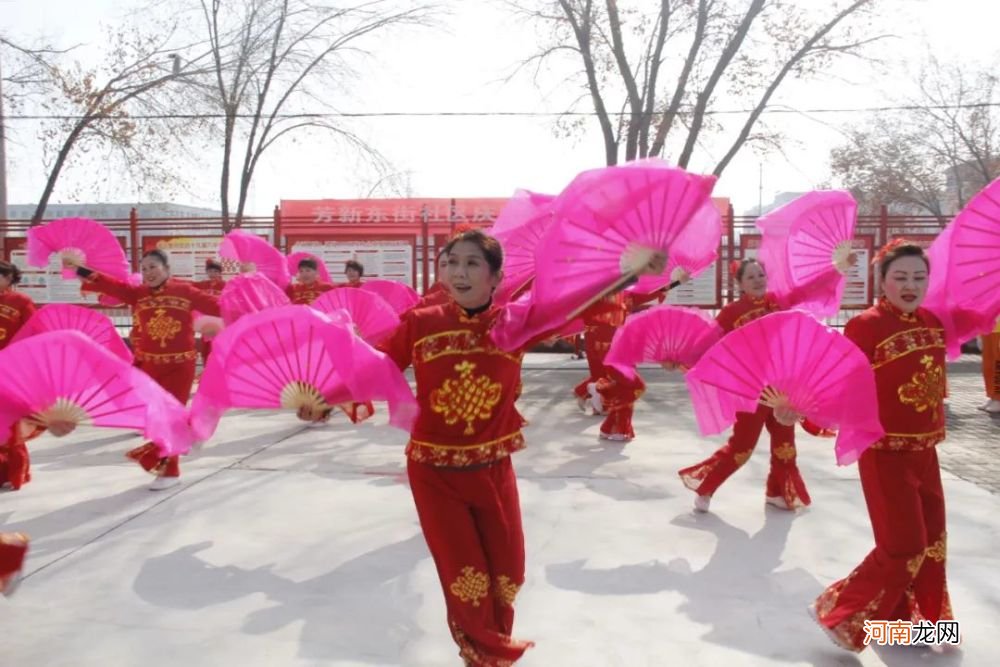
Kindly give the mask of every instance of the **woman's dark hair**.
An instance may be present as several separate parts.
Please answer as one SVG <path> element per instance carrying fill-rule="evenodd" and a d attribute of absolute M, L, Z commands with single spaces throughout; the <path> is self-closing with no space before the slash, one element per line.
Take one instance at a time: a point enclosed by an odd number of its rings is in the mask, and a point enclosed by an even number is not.
<path fill-rule="evenodd" d="M 879 252 L 876 258 L 878 265 L 881 278 L 885 280 L 891 264 L 896 260 L 903 257 L 917 257 L 921 259 L 927 267 L 928 273 L 930 270 L 930 264 L 923 248 L 914 244 L 906 242 L 892 242 Z"/>
<path fill-rule="evenodd" d="M 306 269 L 318 270 L 318 265 L 315 259 L 309 258 L 302 258 L 298 263 L 297 269 L 307 268 Z"/>
<path fill-rule="evenodd" d="M 760 266 L 761 270 L 766 272 L 762 264 L 756 258 L 745 258 L 740 260 L 734 272 L 737 282 L 741 281 L 748 267 L 755 264 Z"/>
<path fill-rule="evenodd" d="M 350 269 L 356 270 L 360 275 L 364 276 L 364 266 L 359 262 L 355 260 L 348 260 L 345 264 L 345 272 Z"/>
<path fill-rule="evenodd" d="M 0 274 L 10 278 L 11 285 L 15 285 L 19 283 L 21 278 L 21 272 L 19 268 L 10 262 L 0 260 Z"/>
<path fill-rule="evenodd" d="M 450 254 L 455 245 L 460 242 L 469 242 L 478 246 L 482 252 L 490 268 L 492 274 L 496 274 L 502 269 L 503 263 L 503 251 L 500 242 L 496 239 L 486 234 L 480 230 L 475 229 L 473 230 L 465 231 L 453 237 L 445 247 L 444 251 Z"/>
<path fill-rule="evenodd" d="M 206 271 L 211 270 L 223 271 L 223 267 L 221 263 L 212 259 L 208 259 L 210 260 L 206 260 L 205 267 Z"/>
<path fill-rule="evenodd" d="M 169 259 L 167 253 L 164 251 L 159 249 L 155 249 L 146 252 L 143 254 L 142 259 L 153 258 L 157 260 L 166 267 L 169 267 Z"/>

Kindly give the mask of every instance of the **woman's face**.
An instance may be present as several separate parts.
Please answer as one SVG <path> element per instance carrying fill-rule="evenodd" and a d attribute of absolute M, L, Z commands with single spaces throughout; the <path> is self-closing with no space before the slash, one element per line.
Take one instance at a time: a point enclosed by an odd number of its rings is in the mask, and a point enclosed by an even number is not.
<path fill-rule="evenodd" d="M 493 273 L 480 247 L 471 241 L 460 241 L 454 245 L 448 255 L 446 284 L 449 288 L 456 303 L 464 308 L 471 309 L 482 307 L 488 303 L 494 290 L 499 284 L 502 277 L 502 272 Z"/>
<path fill-rule="evenodd" d="M 351 283 L 355 283 L 361 280 L 361 273 L 357 269 L 353 268 L 345 268 L 345 273 L 347 280 Z"/>
<path fill-rule="evenodd" d="M 753 298 L 761 298 L 765 296 L 767 291 L 767 278 L 763 268 L 759 263 L 754 262 L 747 265 L 744 270 L 743 275 L 739 282 L 741 292 L 748 295 Z"/>
<path fill-rule="evenodd" d="M 151 287 L 157 287 L 164 283 L 170 276 L 169 268 L 157 258 L 153 256 L 149 256 L 142 259 L 140 266 L 141 273 L 144 284 Z"/>
<path fill-rule="evenodd" d="M 318 270 L 307 266 L 300 266 L 297 271 L 297 278 L 299 283 L 306 285 L 310 285 L 316 282 L 318 278 Z"/>
<path fill-rule="evenodd" d="M 12 276 L 5 275 L 0 273 L 0 291 L 5 290 L 11 287 L 12 283 Z"/>
<path fill-rule="evenodd" d="M 893 261 L 889 266 L 882 286 L 884 294 L 889 302 L 904 312 L 911 313 L 917 309 L 923 301 L 927 291 L 929 273 L 927 264 L 923 258 L 915 256 L 903 256 Z"/>

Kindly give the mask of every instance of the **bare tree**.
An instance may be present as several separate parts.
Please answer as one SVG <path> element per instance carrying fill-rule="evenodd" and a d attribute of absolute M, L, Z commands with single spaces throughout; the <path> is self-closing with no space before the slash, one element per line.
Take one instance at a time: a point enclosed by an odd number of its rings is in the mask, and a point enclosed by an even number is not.
<path fill-rule="evenodd" d="M 426 4 L 368 0 L 345 6 L 331 7 L 300 0 L 239 0 L 225 4 L 219 0 L 201 0 L 201 11 L 212 50 L 214 69 L 210 103 L 223 117 L 222 169 L 220 179 L 220 198 L 225 229 L 230 229 L 232 215 L 238 227 L 242 219 L 254 173 L 264 152 L 283 137 L 305 130 L 332 132 L 355 148 L 370 155 L 374 161 L 382 161 L 379 153 L 342 123 L 334 122 L 335 108 L 331 100 L 341 98 L 352 70 L 349 56 L 361 53 L 368 39 L 386 36 L 393 27 L 427 25 L 434 7 Z M 231 202 L 233 157 L 239 161 L 235 212 Z M 303 102 L 311 104 L 312 114 L 301 113 Z"/>
<path fill-rule="evenodd" d="M 669 149 L 677 151 L 676 163 L 686 168 L 706 134 L 718 135 L 723 127 L 712 118 L 720 99 L 747 105 L 735 136 L 726 140 L 726 150 L 712 171 L 719 176 L 743 146 L 760 138 L 770 142 L 774 137 L 765 131 L 758 137 L 760 118 L 784 83 L 793 78 L 810 78 L 827 68 L 836 57 L 862 54 L 864 47 L 882 37 L 857 34 L 864 15 L 871 12 L 876 0 L 842 0 L 826 3 L 821 13 L 813 2 L 807 6 L 788 0 L 636 0 L 632 3 L 615 0 L 550 0 L 530 3 L 523 0 L 503 0 L 504 4 L 543 27 L 548 41 L 541 50 L 518 67 L 535 66 L 536 78 L 543 64 L 565 55 L 575 64 L 585 97 L 589 99 L 602 133 L 606 164 L 617 164 L 623 146 L 625 160 L 664 155 Z"/>
<path fill-rule="evenodd" d="M 847 140 L 831 152 L 831 170 L 835 178 L 872 206 L 886 204 L 901 211 L 920 210 L 945 219 L 963 207 L 971 196 L 1000 175 L 1000 118 L 994 102 L 998 86 L 998 78 L 993 67 L 977 69 L 968 65 L 943 64 L 931 55 L 913 80 L 914 95 L 899 99 L 900 111 L 879 113 L 846 130 Z"/>
<path fill-rule="evenodd" d="M 25 48 L 8 40 L 2 41 L 30 63 L 30 77 L 21 83 L 34 89 L 32 99 L 45 119 L 39 131 L 48 177 L 32 218 L 33 225 L 40 223 L 59 178 L 73 157 L 105 150 L 105 157 L 119 157 L 125 169 L 121 172 L 139 182 L 148 177 L 160 180 L 176 177 L 176 172 L 163 164 L 174 135 L 168 122 L 175 114 L 166 85 L 183 77 L 197 74 L 207 59 L 207 52 L 188 57 L 182 66 L 176 50 L 197 51 L 196 45 L 178 44 L 173 29 L 158 29 L 153 33 L 142 33 L 127 25 L 110 32 L 103 62 L 95 67 L 85 67 L 78 63 L 64 63 L 63 53 Z"/>
<path fill-rule="evenodd" d="M 831 150 L 831 170 L 838 186 L 850 190 L 858 202 L 861 213 L 876 214 L 883 204 L 895 213 L 922 213 L 936 216 L 943 220 L 946 213 L 946 205 L 943 198 L 946 181 L 944 170 L 939 168 L 923 137 L 896 117 L 881 116 L 869 119 L 865 127 L 847 130 L 847 142 Z"/>

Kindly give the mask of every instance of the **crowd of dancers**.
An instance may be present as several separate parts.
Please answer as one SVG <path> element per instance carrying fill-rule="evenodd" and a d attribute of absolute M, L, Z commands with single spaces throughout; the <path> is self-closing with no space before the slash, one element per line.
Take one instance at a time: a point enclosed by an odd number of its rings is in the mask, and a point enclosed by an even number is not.
<path fill-rule="evenodd" d="M 596 292 L 591 282 L 574 285 L 547 299 L 541 272 L 498 303 L 495 297 L 504 287 L 505 246 L 489 232 L 460 230 L 437 255 L 437 281 L 416 304 L 398 311 L 398 324 L 374 346 L 400 371 L 412 367 L 418 411 L 409 425 L 407 475 L 423 534 L 440 578 L 450 632 L 466 665 L 512 665 L 533 643 L 513 637 L 514 603 L 525 577 L 525 554 L 518 486 L 510 456 L 525 447 L 524 420 L 515 407 L 521 392 L 521 362 L 526 351 L 551 337 L 584 335 L 589 376 L 573 389 L 573 397 L 587 414 L 604 416 L 598 437 L 613 444 L 633 439 L 632 410 L 646 387 L 635 370 L 604 363 L 635 308 L 665 299 L 670 288 L 689 279 L 692 272 L 665 247 L 653 248 L 619 271 L 624 279 Z M 987 300 L 970 315 L 968 303 L 955 304 L 945 320 L 922 306 L 933 274 L 948 267 L 933 265 L 925 250 L 897 238 L 876 254 L 874 269 L 882 292 L 876 304 L 849 320 L 842 334 L 862 352 L 873 374 L 878 418 L 885 433 L 865 447 L 857 463 L 876 544 L 856 570 L 821 592 L 809 611 L 835 644 L 852 652 L 864 650 L 866 620 L 942 621 L 954 618 L 946 584 L 945 508 L 936 445 L 945 439 L 946 354 L 952 332 L 970 333 L 957 322 L 996 320 L 1000 306 Z M 168 254 L 155 249 L 142 256 L 140 285 L 104 274 L 69 253 L 62 260 L 87 289 L 129 305 L 135 323 L 129 336 L 136 366 L 184 405 L 190 400 L 196 372 L 196 328 L 201 331 L 201 352 L 208 360 L 217 330 L 197 327 L 198 318 L 224 316 L 226 285 L 218 260 L 206 263 L 207 280 L 192 283 L 172 278 Z M 835 426 L 814 422 L 807 408 L 791 401 L 763 402 L 753 411 L 738 411 L 728 442 L 708 458 L 678 471 L 682 483 L 694 493 L 694 511 L 708 512 L 713 494 L 749 459 L 764 428 L 769 432 L 771 457 L 764 502 L 791 512 L 812 502 L 796 462 L 795 430 L 800 427 L 815 435 L 835 436 Z M 715 317 L 722 339 L 771 314 L 801 307 L 844 272 L 826 274 L 778 293 L 769 289 L 769 265 L 747 257 L 732 268 L 741 295 Z M 27 443 L 46 430 L 57 438 L 73 432 L 76 421 L 25 415 L 15 421 L 0 450 L 0 481 L 16 490 L 31 479 Z M 308 307 L 329 292 L 363 285 L 364 266 L 351 260 L 339 285 L 320 278 L 326 269 L 316 257 L 299 258 L 295 278 L 285 289 L 289 303 Z M 35 305 L 16 288 L 21 273 L 15 265 L 0 261 L 0 349 L 7 347 L 35 312 Z M 154 441 L 127 452 L 128 457 L 156 476 L 151 489 L 161 490 L 180 483 L 180 460 Z M 337 405 L 356 423 L 375 411 L 366 395 L 298 405 L 298 418 L 312 422 L 326 421 Z M 0 539 L 0 589 L 12 590 L 29 544 L 26 536 L 5 534 Z M 1000 399 L 999 329 L 984 336 L 984 368 L 990 412 Z M 685 371 L 685 365 L 672 359 L 654 359 L 670 372 Z M 841 269 L 857 264 L 855 253 L 846 254 Z"/>

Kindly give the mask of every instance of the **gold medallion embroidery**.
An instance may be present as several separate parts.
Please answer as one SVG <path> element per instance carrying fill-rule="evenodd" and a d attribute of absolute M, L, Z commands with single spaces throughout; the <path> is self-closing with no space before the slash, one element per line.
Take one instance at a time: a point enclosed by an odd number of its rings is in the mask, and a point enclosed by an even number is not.
<path fill-rule="evenodd" d="M 780 461 L 785 462 L 793 461 L 796 457 L 796 447 L 790 443 L 783 443 L 773 451 L 773 455 Z"/>
<path fill-rule="evenodd" d="M 737 467 L 741 467 L 748 461 L 752 454 L 752 450 L 748 450 L 748 451 L 736 453 L 733 457 Z"/>
<path fill-rule="evenodd" d="M 906 405 L 912 405 L 917 413 L 922 413 L 929 409 L 935 409 L 940 405 L 944 395 L 945 380 L 943 368 L 939 365 L 935 365 L 933 356 L 925 355 L 919 360 L 925 369 L 914 374 L 911 381 L 899 387 L 897 391 L 900 402 Z"/>
<path fill-rule="evenodd" d="M 155 341 L 159 341 L 161 349 L 166 347 L 167 341 L 171 340 L 182 330 L 182 326 L 180 322 L 166 314 L 166 310 L 162 308 L 158 308 L 155 312 L 155 316 L 147 322 L 146 329 L 150 338 Z"/>
<path fill-rule="evenodd" d="M 944 562 L 946 555 L 946 536 L 945 534 L 933 544 L 926 548 L 926 556 L 937 562 Z"/>
<path fill-rule="evenodd" d="M 457 597 L 463 602 L 471 602 L 474 607 L 478 607 L 481 599 L 485 598 L 488 594 L 489 588 L 489 578 L 487 574 L 483 572 L 478 572 L 471 566 L 467 566 L 462 569 L 462 573 L 449 587 L 450 592 Z"/>
<path fill-rule="evenodd" d="M 911 577 L 915 577 L 919 571 L 925 557 L 925 553 L 920 553 L 907 561 L 906 567 Z"/>
<path fill-rule="evenodd" d="M 505 575 L 500 575 L 496 580 L 496 594 L 502 603 L 508 606 L 513 606 L 514 601 L 521 585 L 514 582 Z"/>
<path fill-rule="evenodd" d="M 464 420 L 466 424 L 463 435 L 473 435 L 475 431 L 472 425 L 476 419 L 485 420 L 490 419 L 494 407 L 501 401 L 502 385 L 498 382 L 490 382 L 489 376 L 472 374 L 477 365 L 466 360 L 453 367 L 459 374 L 458 378 L 447 379 L 440 388 L 433 390 L 430 397 L 431 407 L 435 413 L 442 414 L 446 424 L 452 425 Z"/>

